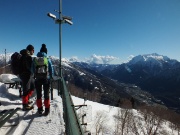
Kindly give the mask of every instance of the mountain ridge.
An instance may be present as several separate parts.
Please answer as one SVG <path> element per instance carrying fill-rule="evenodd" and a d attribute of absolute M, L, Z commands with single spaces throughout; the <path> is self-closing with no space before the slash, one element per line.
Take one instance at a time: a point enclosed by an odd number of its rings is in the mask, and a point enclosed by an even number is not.
<path fill-rule="evenodd" d="M 147 92 L 150 93 L 152 99 L 154 100 L 158 99 L 162 100 L 161 105 L 165 104 L 170 108 L 178 108 L 177 110 L 180 110 L 179 105 L 178 107 L 180 95 L 179 88 L 180 90 L 180 64 L 177 60 L 171 59 L 166 56 L 160 55 L 156 53 L 151 54 L 139 55 L 132 58 L 129 62 L 125 63 L 112 65 L 113 64 L 100 64 L 81 62 L 73 62 L 66 59 L 62 59 L 62 63 L 64 75 L 66 81 L 70 82 L 72 88 L 77 92 L 76 88 L 80 88 L 79 92 L 82 98 L 84 92 L 88 92 L 92 94 L 95 90 L 99 96 L 97 100 L 102 103 L 107 104 L 116 104 L 119 97 L 124 98 L 128 98 L 135 97 L 139 100 L 140 98 L 136 92 L 140 93 L 144 93 L 144 97 L 142 100 L 143 103 L 146 99 L 148 103 L 152 102 L 146 98 L 150 95 L 145 93 Z M 54 65 L 55 65 L 58 70 L 59 60 L 57 57 L 50 56 Z M 113 96 L 113 92 L 116 94 L 115 99 Z M 8 60 L 7 63 L 11 63 Z"/>
<path fill-rule="evenodd" d="M 180 91 L 179 93 L 180 85 L 180 64 L 177 60 L 171 59 L 166 56 L 159 55 L 155 53 L 154 54 L 144 55 L 139 55 L 133 58 L 129 62 L 125 63 L 109 68 L 106 65 L 106 69 L 100 71 L 100 73 L 110 78 L 118 81 L 119 82 L 134 84 L 138 86 L 145 91 L 149 92 L 154 96 L 159 99 L 163 101 L 164 104 L 168 105 L 168 107 L 173 108 L 178 108 L 178 112 L 180 110 L 179 105 Z"/>

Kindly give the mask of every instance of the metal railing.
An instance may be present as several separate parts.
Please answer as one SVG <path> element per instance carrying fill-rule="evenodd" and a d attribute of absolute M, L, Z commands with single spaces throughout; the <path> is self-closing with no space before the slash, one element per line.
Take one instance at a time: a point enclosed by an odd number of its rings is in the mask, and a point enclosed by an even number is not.
<path fill-rule="evenodd" d="M 63 78 L 58 82 L 58 83 L 63 86 L 60 86 L 61 90 L 60 88 L 63 104 L 63 108 L 64 112 L 63 117 L 64 117 L 65 125 L 66 135 L 84 135 L 83 129 L 82 128 L 78 117 L 72 100 L 71 95 L 68 90 L 66 86 L 66 84 Z"/>

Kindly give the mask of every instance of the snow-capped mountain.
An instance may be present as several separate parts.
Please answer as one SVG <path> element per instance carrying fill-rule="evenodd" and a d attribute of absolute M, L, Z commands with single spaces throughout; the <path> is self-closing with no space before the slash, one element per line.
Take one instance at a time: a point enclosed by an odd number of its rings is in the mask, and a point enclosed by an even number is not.
<path fill-rule="evenodd" d="M 121 98 L 131 99 L 129 97 L 135 97 L 138 102 L 145 102 L 150 103 L 155 100 L 157 101 L 156 98 L 161 99 L 166 106 L 171 107 L 178 107 L 179 105 L 180 91 L 179 93 L 180 85 L 180 63 L 176 60 L 171 59 L 166 56 L 159 55 L 155 53 L 151 54 L 139 55 L 132 58 L 129 62 L 117 65 L 101 64 L 90 63 L 78 62 L 72 62 L 66 59 L 62 59 L 63 73 L 64 78 L 68 82 L 71 93 L 76 96 L 83 97 L 84 93 L 90 93 L 89 100 L 97 101 L 105 104 L 116 105 L 117 101 Z M 53 64 L 58 72 L 59 60 L 57 57 L 50 56 Z M 11 55 L 7 56 L 7 63 L 9 63 L 8 58 Z"/>
<path fill-rule="evenodd" d="M 144 90 L 149 92 L 154 96 L 157 98 L 162 100 L 164 104 L 166 104 L 168 107 L 179 108 L 180 96 L 180 64 L 177 60 L 171 59 L 166 56 L 161 55 L 155 53 L 151 54 L 139 55 L 132 58 L 129 62 L 121 64 L 122 65 L 101 65 L 101 70 L 98 70 L 98 66 L 86 63 L 78 63 L 78 65 L 85 69 L 90 69 L 95 71 L 105 76 L 118 81 L 119 82 L 129 84 L 134 84 Z"/>
<path fill-rule="evenodd" d="M 160 55 L 156 53 L 154 53 L 152 54 L 139 55 L 137 56 L 132 58 L 128 63 L 128 65 L 142 64 L 140 65 L 144 66 L 148 66 L 152 67 L 154 66 L 158 66 L 163 68 L 164 63 L 166 65 L 173 66 L 178 63 L 178 61 L 173 59 L 171 59 L 166 56 Z"/>
<path fill-rule="evenodd" d="M 159 55 L 155 53 L 151 54 L 139 55 L 132 58 L 128 63 L 124 63 L 113 68 L 105 69 L 107 70 L 101 72 L 107 75 L 106 73 L 109 72 L 109 75 L 107 76 L 113 76 L 113 74 L 118 76 L 120 73 L 125 74 L 123 73 L 127 73 L 127 76 L 131 76 L 132 74 L 137 77 L 137 79 L 135 82 L 135 80 L 131 83 L 136 83 L 140 80 L 138 78 L 144 78 L 145 79 L 151 76 L 154 76 L 164 72 L 165 70 L 167 75 L 168 75 L 167 69 L 168 71 L 173 70 L 175 70 L 179 68 L 180 68 L 180 62 L 179 62 L 176 60 L 168 58 L 167 56 Z M 129 80 L 128 78 L 129 82 L 131 82 L 130 80 Z M 110 71 L 107 71 L 108 70 Z M 170 74 L 169 75 L 170 77 Z"/>

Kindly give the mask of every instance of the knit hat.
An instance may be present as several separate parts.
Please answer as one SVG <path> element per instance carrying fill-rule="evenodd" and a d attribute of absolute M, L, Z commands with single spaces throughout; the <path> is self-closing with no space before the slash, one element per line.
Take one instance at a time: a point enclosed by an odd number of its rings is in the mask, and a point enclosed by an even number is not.
<path fill-rule="evenodd" d="M 40 52 L 43 52 L 47 54 L 47 49 L 45 44 L 42 44 L 42 48 L 41 46 Z"/>
<path fill-rule="evenodd" d="M 34 46 L 30 44 L 25 48 L 29 51 L 30 51 L 34 50 Z"/>

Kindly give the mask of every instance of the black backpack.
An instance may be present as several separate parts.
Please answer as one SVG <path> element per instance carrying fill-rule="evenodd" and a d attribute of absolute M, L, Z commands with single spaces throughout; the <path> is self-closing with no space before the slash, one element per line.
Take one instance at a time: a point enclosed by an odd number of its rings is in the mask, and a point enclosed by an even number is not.
<path fill-rule="evenodd" d="M 19 75 L 20 71 L 19 68 L 20 70 L 20 64 L 21 66 L 20 62 L 22 55 L 20 53 L 16 52 L 12 54 L 11 57 L 11 69 L 13 74 L 18 75 Z"/>
<path fill-rule="evenodd" d="M 28 50 L 24 49 L 19 52 L 21 53 L 15 52 L 13 55 L 12 53 L 11 60 L 11 69 L 13 74 L 18 75 L 25 72 L 29 72 L 29 66 L 27 61 L 28 53 L 29 53 Z"/>

